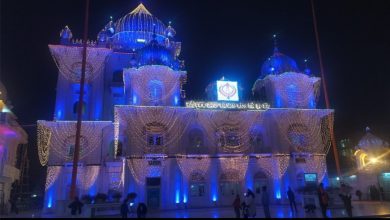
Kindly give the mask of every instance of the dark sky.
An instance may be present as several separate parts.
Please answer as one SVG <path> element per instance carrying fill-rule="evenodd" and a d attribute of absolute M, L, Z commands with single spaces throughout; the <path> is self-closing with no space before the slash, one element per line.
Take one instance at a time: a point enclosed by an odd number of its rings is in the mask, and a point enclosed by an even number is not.
<path fill-rule="evenodd" d="M 150 12 L 166 23 L 171 20 L 177 32 L 176 40 L 182 41 L 182 57 L 186 62 L 188 74 L 187 97 L 191 99 L 204 98 L 204 90 L 207 84 L 223 75 L 239 81 L 244 88 L 247 96 L 259 74 L 262 63 L 273 52 L 272 34 L 276 33 L 280 35 L 279 47 L 282 52 L 294 58 L 302 69 L 304 58 L 309 58 L 312 71 L 319 74 L 319 68 L 309 0 L 275 0 L 263 1 L 242 0 L 238 1 L 216 0 L 144 0 L 143 2 Z M 357 139 L 363 135 L 365 126 L 370 126 L 374 133 L 388 140 L 390 139 L 390 1 L 345 1 L 317 0 L 316 5 L 319 29 L 326 77 L 331 105 L 336 110 L 335 129 L 337 139 L 349 137 L 356 143 Z M 22 124 L 35 123 L 38 119 L 49 120 L 53 119 L 57 70 L 46 45 L 58 42 L 60 30 L 66 25 L 70 26 L 76 38 L 82 38 L 84 4 L 83 0 L 41 0 L 37 1 L 25 0 L 1 0 L 1 80 L 6 86 L 16 114 Z M 96 35 L 108 21 L 111 15 L 116 20 L 135 8 L 140 1 L 124 0 L 91 0 L 90 39 L 96 39 Z M 320 107 L 324 107 L 324 101 L 320 101 Z"/>

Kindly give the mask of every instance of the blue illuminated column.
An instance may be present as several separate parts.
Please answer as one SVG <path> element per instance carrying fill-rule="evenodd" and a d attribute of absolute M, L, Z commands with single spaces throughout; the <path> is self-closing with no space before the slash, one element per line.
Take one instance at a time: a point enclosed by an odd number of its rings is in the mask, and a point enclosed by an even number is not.
<path fill-rule="evenodd" d="M 275 100 L 275 107 L 277 108 L 281 108 L 282 106 L 282 102 L 281 97 L 277 91 L 275 91 L 275 98 L 274 96 Z"/>
<path fill-rule="evenodd" d="M 210 169 L 210 191 L 211 201 L 215 204 L 217 204 L 218 198 L 218 166 L 211 166 Z M 219 166 L 219 161 L 214 161 L 210 164 L 218 164 Z M 218 160 L 216 159 L 210 159 L 213 160 Z M 218 163 L 215 163 L 216 162 Z"/>
<path fill-rule="evenodd" d="M 184 178 L 183 179 L 182 193 L 183 199 L 183 203 L 186 205 L 188 201 L 188 195 L 189 183 L 188 179 Z"/>
<path fill-rule="evenodd" d="M 275 199 L 280 200 L 281 198 L 281 180 L 279 179 L 274 179 L 274 193 Z"/>
<path fill-rule="evenodd" d="M 253 185 L 253 174 L 252 169 L 253 171 L 251 160 L 251 158 L 248 165 L 248 168 L 246 172 L 245 181 L 246 190 L 245 188 L 244 191 L 248 190 L 246 189 L 251 189 L 252 191 L 254 190 Z"/>
<path fill-rule="evenodd" d="M 56 93 L 56 99 L 55 114 L 54 112 L 55 119 L 60 120 L 65 120 L 66 118 L 66 111 L 65 109 L 67 97 L 71 96 L 71 92 L 69 88 L 69 83 L 67 83 L 67 81 L 63 76 L 63 75 L 59 73 L 58 75 L 58 79 Z"/>
<path fill-rule="evenodd" d="M 175 187 L 175 204 L 180 204 L 181 192 L 181 184 L 182 186 L 181 182 L 182 178 L 181 177 L 181 173 L 180 169 L 176 166 L 175 167 L 175 175 L 174 173 L 175 179 L 175 183 L 174 181 Z"/>
<path fill-rule="evenodd" d="M 174 106 L 179 106 L 180 104 L 180 99 L 178 94 L 175 94 L 174 99 Z"/>

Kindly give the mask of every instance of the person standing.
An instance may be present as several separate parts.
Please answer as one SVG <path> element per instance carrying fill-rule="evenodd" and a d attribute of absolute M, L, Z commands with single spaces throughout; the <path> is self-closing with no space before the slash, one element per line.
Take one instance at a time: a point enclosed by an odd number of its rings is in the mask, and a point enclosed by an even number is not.
<path fill-rule="evenodd" d="M 237 194 L 235 199 L 233 203 L 233 207 L 236 215 L 236 218 L 240 218 L 240 207 L 241 205 L 240 196 Z"/>
<path fill-rule="evenodd" d="M 326 214 L 326 209 L 327 211 L 329 197 L 327 192 L 324 189 L 323 184 L 322 182 L 319 186 L 318 191 L 318 197 L 321 209 L 322 214 L 324 218 L 328 218 Z"/>
<path fill-rule="evenodd" d="M 81 215 L 83 205 L 84 205 L 79 199 L 77 196 L 73 199 L 75 200 L 67 207 L 71 209 L 71 215 L 77 215 L 77 211 L 79 215 L 80 213 Z"/>
<path fill-rule="evenodd" d="M 269 206 L 269 195 L 267 191 L 267 187 L 265 186 L 262 187 L 262 192 L 261 199 L 264 211 L 265 217 L 267 218 L 271 218 Z"/>
<path fill-rule="evenodd" d="M 287 193 L 290 204 L 291 211 L 294 212 L 293 207 L 294 207 L 296 213 L 297 211 L 297 209 L 295 199 L 295 195 L 293 191 L 292 192 L 291 187 L 288 187 L 288 189 Z"/>
<path fill-rule="evenodd" d="M 146 204 L 142 203 L 139 203 L 138 207 L 137 208 L 137 217 L 140 218 L 146 218 L 147 210 L 147 208 Z"/>
<path fill-rule="evenodd" d="M 121 204 L 121 208 L 120 210 L 122 218 L 127 218 L 128 216 L 129 210 L 128 203 L 128 199 L 124 199 L 123 203 Z"/>

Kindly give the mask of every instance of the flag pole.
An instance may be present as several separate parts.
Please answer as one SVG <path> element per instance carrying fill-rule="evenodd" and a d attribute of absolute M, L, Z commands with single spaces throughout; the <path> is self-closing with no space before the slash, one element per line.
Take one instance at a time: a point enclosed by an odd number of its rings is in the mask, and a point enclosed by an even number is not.
<path fill-rule="evenodd" d="M 84 100 L 84 94 L 85 74 L 86 70 L 87 48 L 88 33 L 89 13 L 89 6 L 90 0 L 86 0 L 85 16 L 84 23 L 84 29 L 82 59 L 82 68 L 81 73 L 80 86 L 79 99 L 77 107 L 77 116 L 76 135 L 75 146 L 74 151 L 73 164 L 71 184 L 70 195 L 70 199 L 73 199 L 76 195 L 76 186 L 77 178 L 78 166 L 80 147 L 80 140 L 81 130 L 82 118 L 84 103 L 83 98 Z"/>
<path fill-rule="evenodd" d="M 311 0 L 311 5 L 313 18 L 313 22 L 316 40 L 317 50 L 320 65 L 321 73 L 321 77 L 322 85 L 324 92 L 326 107 L 328 109 L 330 109 L 330 104 L 327 90 L 327 86 L 325 77 L 323 64 L 322 59 L 322 55 L 320 45 L 316 16 L 314 4 L 314 0 Z M 331 138 L 331 142 L 336 165 L 337 175 L 339 176 L 341 175 L 340 166 L 338 155 L 337 147 L 334 134 L 334 130 L 332 129 L 331 128 L 330 134 Z M 330 127 L 333 128 L 333 127 L 334 126 Z"/>

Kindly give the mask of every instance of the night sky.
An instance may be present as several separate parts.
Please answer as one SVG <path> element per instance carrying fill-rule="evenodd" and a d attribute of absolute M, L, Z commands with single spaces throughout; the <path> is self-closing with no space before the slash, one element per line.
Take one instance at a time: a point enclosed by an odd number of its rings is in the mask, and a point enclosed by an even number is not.
<path fill-rule="evenodd" d="M 250 99 L 250 91 L 255 81 L 259 76 L 262 63 L 272 54 L 273 48 L 272 34 L 279 34 L 279 50 L 296 60 L 302 70 L 304 58 L 309 58 L 309 67 L 319 77 L 319 67 L 312 21 L 310 0 L 234 1 L 218 0 L 144 0 L 143 2 L 150 12 L 165 23 L 171 21 L 177 32 L 176 39 L 182 42 L 182 57 L 185 61 L 188 74 L 188 83 L 186 87 L 187 99 L 200 99 L 205 98 L 204 90 L 208 83 L 223 76 L 239 81 L 244 88 L 246 97 Z M 335 132 L 337 140 L 350 137 L 355 145 L 364 132 L 365 127 L 369 125 L 375 134 L 389 141 L 390 137 L 390 1 L 340 1 L 318 0 L 316 4 L 318 24 L 326 77 L 331 105 L 335 110 Z M 13 111 L 18 117 L 21 124 L 32 124 L 38 120 L 52 120 L 53 116 L 56 91 L 57 69 L 46 45 L 59 43 L 59 32 L 65 25 L 69 25 L 75 38 L 82 38 L 84 5 L 83 0 L 41 0 L 37 1 L 1 0 L 1 80 L 8 90 L 8 95 L 14 107 Z M 109 20 L 111 15 L 115 21 L 135 8 L 141 1 L 123 0 L 91 0 L 90 28 L 89 33 L 90 39 L 96 40 L 97 34 Z M 325 108 L 322 95 L 319 108 Z"/>

